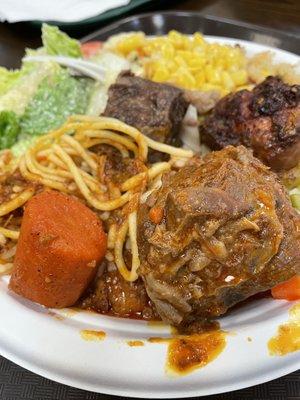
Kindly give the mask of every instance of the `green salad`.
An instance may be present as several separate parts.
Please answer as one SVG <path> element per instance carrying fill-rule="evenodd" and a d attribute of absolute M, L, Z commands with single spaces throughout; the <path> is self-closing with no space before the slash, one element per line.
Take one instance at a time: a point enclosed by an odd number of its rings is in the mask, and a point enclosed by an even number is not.
<path fill-rule="evenodd" d="M 23 61 L 22 66 L 19 70 L 9 70 L 0 66 L 0 149 L 12 148 L 15 154 L 22 153 L 36 137 L 60 126 L 71 114 L 84 114 L 90 106 L 90 101 L 96 84 L 91 78 L 73 76 L 69 70 L 53 61 L 37 62 Z M 67 35 L 54 26 L 44 24 L 42 28 L 42 38 L 43 46 L 36 50 L 27 50 L 25 54 L 34 55 L 38 54 L 45 55 L 65 56 L 75 58 L 82 57 L 80 43 Z"/>

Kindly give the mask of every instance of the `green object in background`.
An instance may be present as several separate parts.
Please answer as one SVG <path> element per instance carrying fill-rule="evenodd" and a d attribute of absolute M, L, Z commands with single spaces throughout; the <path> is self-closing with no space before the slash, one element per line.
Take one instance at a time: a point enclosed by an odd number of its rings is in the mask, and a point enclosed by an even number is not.
<path fill-rule="evenodd" d="M 68 116 L 74 114 L 81 114 L 85 113 L 90 97 L 92 86 L 92 82 L 86 78 L 76 78 L 69 75 L 68 71 L 62 69 L 52 77 L 44 79 L 34 96 L 28 105 L 21 119 L 21 127 L 22 133 L 33 135 L 40 135 L 58 127 L 65 122 Z"/>
<path fill-rule="evenodd" d="M 6 149 L 11 147 L 16 141 L 18 135 L 20 131 L 19 119 L 17 115 L 12 111 L 3 111 L 1 112 L 0 113 L 0 149 Z"/>
<path fill-rule="evenodd" d="M 290 195 L 291 200 L 293 207 L 295 207 L 299 212 L 300 210 L 300 192 L 298 193 L 294 193 Z"/>
<path fill-rule="evenodd" d="M 76 58 L 83 56 L 80 48 L 80 43 L 75 39 L 70 38 L 68 35 L 58 29 L 58 27 L 46 24 L 42 24 L 42 38 L 43 46 L 45 50 L 48 55 L 58 55 L 72 57 Z"/>

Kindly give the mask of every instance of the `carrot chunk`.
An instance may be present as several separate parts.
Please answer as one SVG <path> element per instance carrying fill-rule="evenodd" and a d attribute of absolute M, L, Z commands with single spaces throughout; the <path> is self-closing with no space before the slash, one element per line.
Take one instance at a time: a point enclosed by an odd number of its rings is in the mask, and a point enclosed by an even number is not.
<path fill-rule="evenodd" d="M 149 212 L 149 217 L 151 221 L 155 224 L 159 224 L 162 220 L 164 215 L 164 211 L 163 208 L 159 207 L 152 207 Z"/>
<path fill-rule="evenodd" d="M 83 204 L 73 197 L 54 191 L 45 191 L 35 196 L 27 203 L 24 213 L 16 253 L 13 270 L 9 286 L 14 292 L 35 302 L 51 307 L 61 308 L 73 305 L 81 295 L 95 275 L 99 263 L 106 253 L 106 236 L 100 220 L 96 214 Z"/>
<path fill-rule="evenodd" d="M 287 281 L 277 285 L 271 291 L 273 298 L 278 299 L 283 299 L 293 301 L 291 300 L 296 300 L 300 299 L 300 275 L 297 275 Z"/>
<path fill-rule="evenodd" d="M 85 58 L 89 58 L 95 55 L 100 51 L 103 46 L 103 43 L 100 41 L 92 41 L 85 43 L 81 44 L 81 50 Z"/>

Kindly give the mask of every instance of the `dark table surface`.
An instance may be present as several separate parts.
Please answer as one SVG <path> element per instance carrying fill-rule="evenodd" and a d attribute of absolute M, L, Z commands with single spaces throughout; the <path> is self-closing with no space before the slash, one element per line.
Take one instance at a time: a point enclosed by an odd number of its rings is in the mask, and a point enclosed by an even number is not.
<path fill-rule="evenodd" d="M 215 1 L 207 0 L 189 0 L 187 1 L 166 1 L 162 5 L 156 2 L 155 9 L 160 10 L 164 9 L 191 10 L 199 11 L 208 15 L 229 18 L 233 20 L 246 22 L 283 31 L 298 36 L 300 41 L 300 0 L 219 0 Z M 5 359 L 0 356 L 0 400 L 74 400 L 118 399 L 118 397 L 103 395 L 84 391 L 58 384 L 36 375 L 20 367 Z M 40 43 L 40 33 L 37 28 L 33 28 L 26 24 L 16 24 L 0 23 L 0 65 L 11 67 L 17 67 L 26 47 L 38 47 Z M 242 399 L 253 400 L 300 400 L 300 371 L 294 373 L 265 384 L 234 392 L 208 397 L 212 400 L 238 400 Z M 90 32 L 85 30 L 81 34 L 80 30 L 75 33 L 78 37 Z"/>

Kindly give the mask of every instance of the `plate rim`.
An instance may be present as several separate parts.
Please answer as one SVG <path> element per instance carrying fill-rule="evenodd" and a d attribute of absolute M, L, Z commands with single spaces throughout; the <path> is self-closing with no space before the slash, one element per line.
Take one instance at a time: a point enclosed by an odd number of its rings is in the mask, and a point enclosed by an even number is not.
<path fill-rule="evenodd" d="M 213 387 L 209 390 L 205 390 L 205 393 L 195 393 L 195 390 L 187 390 L 184 392 L 179 392 L 171 395 L 166 392 L 159 393 L 157 392 L 143 391 L 139 392 L 132 390 L 125 390 L 117 388 L 111 390 L 104 387 L 96 390 L 89 385 L 84 383 L 79 385 L 76 381 L 69 378 L 63 380 L 60 376 L 46 370 L 36 367 L 35 364 L 25 361 L 7 351 L 3 351 L 3 348 L 0 348 L 0 355 L 19 366 L 46 379 L 81 390 L 85 390 L 89 392 L 115 396 L 149 399 L 175 399 L 182 398 L 201 397 L 220 394 L 224 393 L 233 392 L 269 382 L 287 375 L 296 371 L 300 368 L 300 358 L 298 362 L 297 361 L 298 367 L 296 370 L 294 365 L 276 370 L 272 373 L 269 373 L 266 378 L 261 379 L 262 375 L 257 378 L 248 379 L 246 385 L 243 379 L 242 383 L 227 385 L 220 389 L 214 390 Z"/>
<path fill-rule="evenodd" d="M 32 372 L 45 378 L 50 379 L 56 382 L 80 389 L 98 393 L 120 396 L 126 396 L 136 398 L 185 398 L 197 396 L 203 396 L 224 393 L 238 390 L 249 387 L 268 382 L 293 372 L 300 368 L 300 357 L 290 364 L 284 365 L 279 368 L 264 373 L 254 377 L 250 377 L 234 383 L 224 385 L 216 389 L 212 385 L 208 390 L 206 387 L 205 392 L 201 392 L 201 386 L 198 394 L 193 387 L 190 391 L 187 385 L 183 385 L 183 390 L 174 394 L 167 391 L 158 393 L 145 390 L 141 391 L 137 389 L 130 390 L 126 389 L 121 389 L 118 387 L 110 388 L 98 384 L 98 388 L 94 388 L 91 384 L 80 381 L 80 383 L 74 379 L 60 375 L 39 366 L 33 362 L 24 359 L 13 353 L 3 346 L 0 339 L 0 354 L 4 357 L 22 367 Z M 269 47 L 270 50 L 282 52 L 288 55 L 293 55 L 299 59 L 299 55 L 280 49 L 275 49 L 269 46 L 259 44 L 239 39 L 227 37 L 213 37 L 219 40 L 222 39 L 229 39 L 263 47 Z"/>
<path fill-rule="evenodd" d="M 202 20 L 207 20 L 220 23 L 227 24 L 235 25 L 235 26 L 250 30 L 256 30 L 260 32 L 272 35 L 272 34 L 279 35 L 287 39 L 290 38 L 299 39 L 299 35 L 282 30 L 263 26 L 239 20 L 219 16 L 215 16 L 211 14 L 203 13 L 201 11 L 165 10 L 166 11 L 145 12 L 132 15 L 126 17 L 115 21 L 96 30 L 88 34 L 81 38 L 82 43 L 92 39 L 97 35 L 102 35 L 131 21 L 138 19 L 148 18 L 153 17 L 157 15 L 167 17 L 196 17 Z"/>

